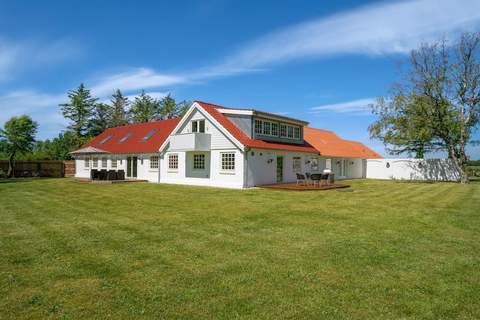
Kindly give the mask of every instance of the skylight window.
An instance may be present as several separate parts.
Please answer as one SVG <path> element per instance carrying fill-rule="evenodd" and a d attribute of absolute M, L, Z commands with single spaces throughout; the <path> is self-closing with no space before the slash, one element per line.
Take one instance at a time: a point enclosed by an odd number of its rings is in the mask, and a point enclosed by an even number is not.
<path fill-rule="evenodd" d="M 159 129 L 154 129 L 150 131 L 147 135 L 142 138 L 143 141 L 146 141 L 152 137 L 158 130 Z"/>
<path fill-rule="evenodd" d="M 119 140 L 119 143 L 122 143 L 129 139 L 132 134 L 132 132 L 128 132 L 124 137 Z"/>
<path fill-rule="evenodd" d="M 100 144 L 104 144 L 109 141 L 112 137 L 114 135 L 109 134 L 111 135 L 108 135 L 107 137 L 100 141 Z"/>

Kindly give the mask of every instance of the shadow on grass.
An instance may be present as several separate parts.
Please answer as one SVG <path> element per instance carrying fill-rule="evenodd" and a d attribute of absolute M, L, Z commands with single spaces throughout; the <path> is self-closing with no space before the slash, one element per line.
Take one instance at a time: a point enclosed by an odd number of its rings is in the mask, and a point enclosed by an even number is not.
<path fill-rule="evenodd" d="M 54 179 L 55 178 L 41 177 L 27 177 L 23 178 L 14 178 L 4 179 L 0 179 L 0 184 L 3 183 L 15 183 L 28 182 L 38 180 Z"/>

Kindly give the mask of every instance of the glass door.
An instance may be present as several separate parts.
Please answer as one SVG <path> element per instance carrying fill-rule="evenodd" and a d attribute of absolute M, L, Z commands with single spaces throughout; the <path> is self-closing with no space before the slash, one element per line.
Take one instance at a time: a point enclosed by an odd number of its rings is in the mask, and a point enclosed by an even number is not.
<path fill-rule="evenodd" d="M 277 182 L 282 182 L 283 180 L 283 156 L 277 156 L 276 167 L 276 177 Z"/>
<path fill-rule="evenodd" d="M 130 178 L 136 178 L 137 176 L 137 157 L 127 157 L 127 177 Z"/>

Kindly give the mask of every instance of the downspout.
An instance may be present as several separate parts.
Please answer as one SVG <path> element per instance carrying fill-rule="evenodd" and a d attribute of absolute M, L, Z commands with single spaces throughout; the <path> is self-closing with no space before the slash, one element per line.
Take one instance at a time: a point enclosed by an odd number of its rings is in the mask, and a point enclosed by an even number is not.
<path fill-rule="evenodd" d="M 244 182 L 243 184 L 244 188 L 248 188 L 248 157 L 249 147 L 245 147 L 244 154 L 244 161 L 245 165 L 244 166 Z"/>

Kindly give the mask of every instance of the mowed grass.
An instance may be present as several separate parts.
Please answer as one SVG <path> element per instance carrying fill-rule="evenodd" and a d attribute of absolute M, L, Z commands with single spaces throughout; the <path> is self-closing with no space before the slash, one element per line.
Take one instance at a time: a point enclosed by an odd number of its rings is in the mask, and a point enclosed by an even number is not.
<path fill-rule="evenodd" d="M 82 184 L 70 179 L 42 179 L 0 183 L 0 319 L 126 319 L 130 318 L 187 319 L 470 319 L 480 318 L 480 184 L 462 185 L 451 183 L 411 183 L 365 180 L 350 181 L 355 192 L 320 191 L 306 192 L 271 190 L 234 190 L 139 183 L 110 185 Z"/>

